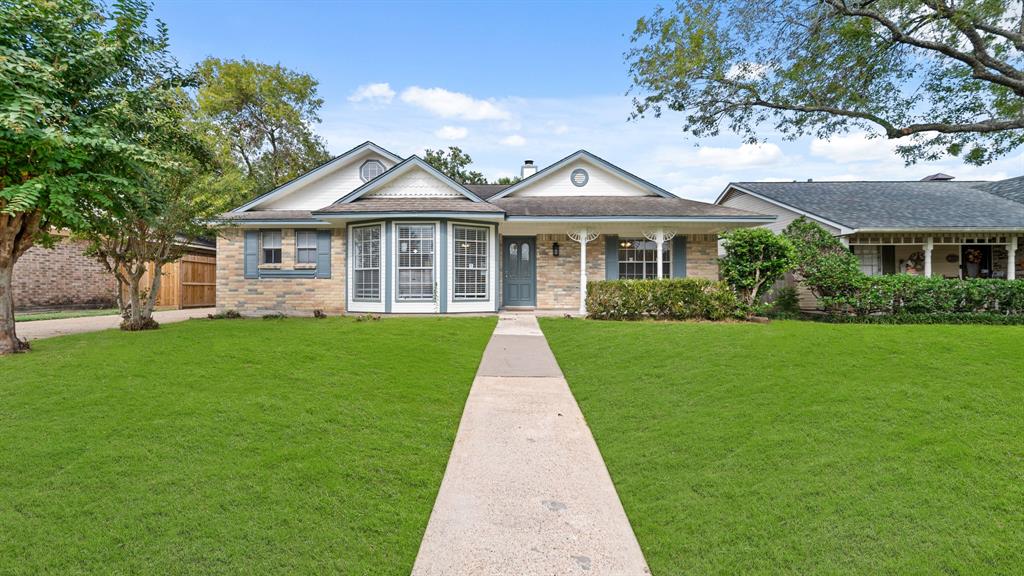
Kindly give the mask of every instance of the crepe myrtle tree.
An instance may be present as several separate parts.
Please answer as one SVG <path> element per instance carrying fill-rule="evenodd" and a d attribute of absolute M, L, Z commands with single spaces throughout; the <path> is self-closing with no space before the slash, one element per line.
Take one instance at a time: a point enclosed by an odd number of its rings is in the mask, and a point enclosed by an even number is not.
<path fill-rule="evenodd" d="M 795 253 L 792 243 L 785 237 L 765 228 L 743 228 L 733 230 L 722 235 L 723 244 L 726 254 L 720 261 L 720 268 L 723 279 L 734 288 L 738 295 L 751 311 L 755 309 L 766 290 L 782 277 L 793 266 Z"/>
<path fill-rule="evenodd" d="M 153 329 L 159 326 L 152 316 L 160 289 L 163 265 L 182 257 L 184 247 L 199 237 L 214 234 L 213 221 L 218 213 L 228 208 L 227 202 L 237 195 L 237 189 L 224 190 L 238 183 L 237 179 L 223 177 L 216 164 L 214 150 L 202 136 L 205 124 L 197 118 L 197 107 L 183 89 L 164 91 L 160 105 L 147 113 L 153 117 L 152 127 L 139 142 L 164 158 L 161 165 L 142 168 L 125 186 L 131 188 L 120 211 L 97 211 L 86 217 L 86 225 L 77 236 L 88 242 L 87 254 L 96 258 L 106 270 L 115 277 L 118 287 L 118 304 L 123 319 L 121 329 L 129 331 Z M 148 271 L 148 282 L 142 283 Z"/>
<path fill-rule="evenodd" d="M 908 164 L 954 155 L 975 166 L 988 163 L 1024 144 L 1024 14 L 1019 0 L 680 0 L 671 8 L 661 8 L 638 21 L 627 56 L 635 94 L 633 118 L 661 114 L 664 109 L 684 112 L 684 129 L 696 137 L 715 136 L 725 129 L 743 135 L 748 143 L 758 142 L 760 130 L 774 130 L 791 139 L 807 135 L 823 138 L 853 130 L 867 130 L 873 135 L 898 141 L 897 151 Z"/>
<path fill-rule="evenodd" d="M 175 66 L 167 51 L 167 31 L 161 23 L 149 24 L 149 7 L 140 1 L 122 0 L 108 6 L 88 0 L 0 0 L 0 247 L 0 355 L 28 349 L 17 337 L 14 324 L 12 283 L 15 261 L 35 244 L 51 244 L 50 229 L 79 230 L 85 226 L 87 216 L 101 212 L 118 213 L 131 201 L 131 182 L 142 169 L 160 165 L 162 159 L 137 140 L 137 135 L 150 129 L 146 114 Z"/>

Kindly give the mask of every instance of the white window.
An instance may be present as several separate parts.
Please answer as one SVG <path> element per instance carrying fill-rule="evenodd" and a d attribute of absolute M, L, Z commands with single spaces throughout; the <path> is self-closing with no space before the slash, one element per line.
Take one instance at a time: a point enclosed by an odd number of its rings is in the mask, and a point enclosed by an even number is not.
<path fill-rule="evenodd" d="M 452 245 L 454 276 L 454 298 L 458 300 L 486 300 L 488 296 L 488 243 L 489 229 L 484 227 L 458 226 L 453 226 L 453 238 Z"/>
<path fill-rule="evenodd" d="M 360 176 L 363 182 L 367 182 L 381 175 L 385 170 L 383 163 L 378 160 L 368 160 L 362 164 L 360 168 Z"/>
<path fill-rule="evenodd" d="M 882 274 L 881 250 L 881 246 L 853 246 L 853 252 L 856 256 L 858 260 L 860 269 L 865 275 L 873 276 Z"/>
<path fill-rule="evenodd" d="M 353 290 L 353 299 L 363 301 L 380 301 L 381 229 L 380 225 L 354 227 L 352 232 L 353 244 L 353 271 L 354 275 Z"/>
<path fill-rule="evenodd" d="M 619 242 L 618 254 L 620 279 L 657 279 L 657 242 L 641 239 L 634 239 L 622 238 Z M 671 278 L 671 242 L 663 242 L 662 266 L 663 278 Z"/>
<path fill-rule="evenodd" d="M 296 263 L 301 264 L 316 264 L 317 260 L 317 231 L 313 230 L 296 230 Z"/>
<path fill-rule="evenodd" d="M 280 264 L 282 260 L 282 255 L 281 230 L 263 230 L 261 233 L 261 264 Z"/>
<path fill-rule="evenodd" d="M 399 301 L 426 301 L 433 300 L 434 294 L 434 224 L 400 224 L 396 226 L 397 232 L 397 295 Z"/>

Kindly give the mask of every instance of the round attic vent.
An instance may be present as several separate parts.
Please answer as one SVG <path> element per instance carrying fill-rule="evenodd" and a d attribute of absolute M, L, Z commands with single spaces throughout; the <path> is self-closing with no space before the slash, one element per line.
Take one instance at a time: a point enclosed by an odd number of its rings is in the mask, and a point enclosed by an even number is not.
<path fill-rule="evenodd" d="M 586 170 L 581 168 L 577 168 L 572 172 L 570 177 L 571 181 L 574 185 L 578 187 L 582 187 L 586 185 L 589 179 L 589 175 Z"/>

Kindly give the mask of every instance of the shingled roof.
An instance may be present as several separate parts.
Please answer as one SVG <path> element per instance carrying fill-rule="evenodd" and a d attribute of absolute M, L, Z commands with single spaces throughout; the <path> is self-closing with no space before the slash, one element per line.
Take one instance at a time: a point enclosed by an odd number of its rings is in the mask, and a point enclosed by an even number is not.
<path fill-rule="evenodd" d="M 764 219 L 765 215 L 728 207 L 674 197 L 670 198 L 650 196 L 637 197 L 621 196 L 568 196 L 564 197 L 503 197 L 492 202 L 503 209 L 508 216 L 556 217 L 665 217 L 678 218 L 683 217 L 737 219 Z"/>
<path fill-rule="evenodd" d="M 852 229 L 877 229 L 882 230 L 988 228 L 1024 229 L 1024 204 L 985 189 L 1001 183 L 958 181 L 894 181 L 816 182 L 742 182 L 730 184 L 730 188 L 751 192 L 764 198 Z M 1006 186 L 1005 195 L 1024 194 L 1020 189 L 1023 183 Z"/>

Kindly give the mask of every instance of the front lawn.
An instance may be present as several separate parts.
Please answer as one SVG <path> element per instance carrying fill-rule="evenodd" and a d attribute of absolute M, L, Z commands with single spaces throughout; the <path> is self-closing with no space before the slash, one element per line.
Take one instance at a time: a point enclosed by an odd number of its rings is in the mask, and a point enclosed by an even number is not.
<path fill-rule="evenodd" d="M 495 318 L 429 319 L 397 318 L 371 322 L 337 319 L 194 320 L 143 333 L 102 332 L 35 341 L 32 353 L 0 359 L 0 568 L 3 574 L 409 574 L 432 507 L 471 383 Z"/>
<path fill-rule="evenodd" d="M 777 322 L 768 325 L 732 324 L 625 323 L 542 318 L 542 326 L 594 434 L 654 575 L 701 574 L 1002 574 L 1017 573 L 1024 564 L 1024 328 L 980 326 L 880 326 Z"/>

